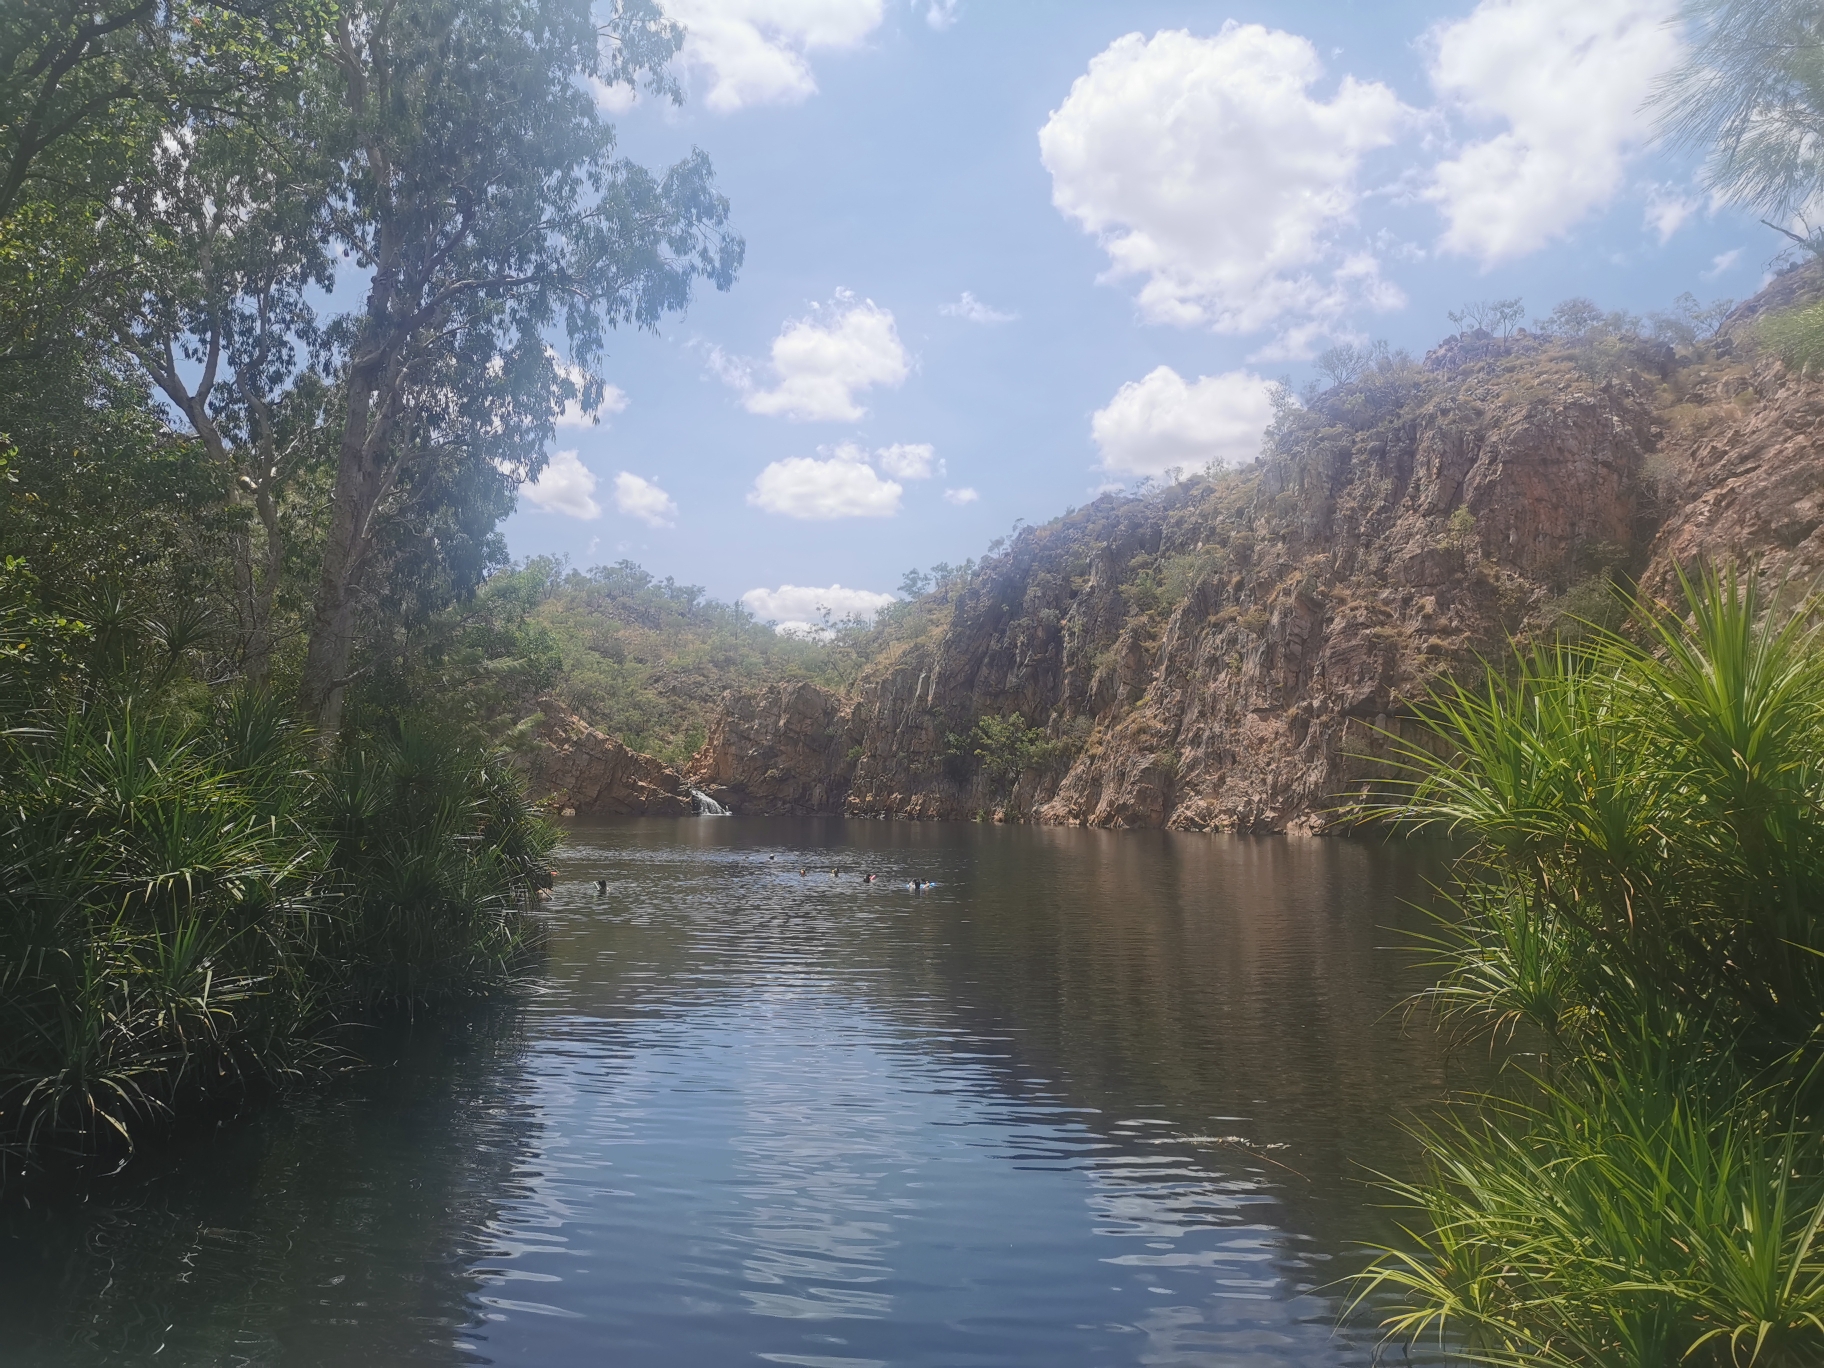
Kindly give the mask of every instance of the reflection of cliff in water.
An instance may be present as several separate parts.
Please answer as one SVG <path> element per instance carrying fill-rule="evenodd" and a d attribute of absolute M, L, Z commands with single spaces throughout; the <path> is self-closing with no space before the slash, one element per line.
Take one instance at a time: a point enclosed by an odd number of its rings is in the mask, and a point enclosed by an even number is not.
<path fill-rule="evenodd" d="M 1377 1228 L 1362 1171 L 1406 1162 L 1397 1116 L 1437 1097 L 1445 1071 L 1437 1040 L 1393 1011 L 1417 980 L 1391 945 L 1432 868 L 1409 847 L 1022 827 L 740 820 L 640 821 L 577 831 L 552 899 L 549 974 L 522 997 L 523 1008 L 375 1033 L 366 1053 L 387 1062 L 164 1160 L 143 1159 L 119 1184 L 0 1217 L 0 1368 L 181 1364 L 597 1363 L 606 1342 L 627 1360 L 707 1367 L 741 1359 L 1078 1364 L 1124 1362 L 1358 1364 L 1369 1351 L 1353 1336 L 1334 1337 L 1336 1256 Z"/>
<path fill-rule="evenodd" d="M 1296 1227 L 1343 1241 L 1378 1228 L 1363 1184 L 1370 1170 L 1399 1170 L 1411 1156 L 1401 1120 L 1442 1096 L 1450 1061 L 1439 1037 L 1424 1020 L 1407 1021 L 1401 1000 L 1423 985 L 1402 940 L 1428 920 L 1413 904 L 1432 901 L 1427 880 L 1441 871 L 1422 854 L 1368 843 L 1027 828 L 1006 830 L 1002 857 L 978 863 L 964 897 L 977 906 L 1007 908 L 1005 917 L 953 916 L 923 924 L 925 991 L 943 997 L 974 1032 L 1005 1034 L 1010 1043 L 1009 1086 L 1027 1089 L 1029 1076 L 1047 1079 L 1075 1105 L 1094 1109 L 1111 1134 L 1153 1142 L 1121 1120 L 1158 1117 L 1179 1135 L 1239 1138 L 1251 1143 L 1204 1146 L 1209 1164 L 1227 1171 L 1257 1171 L 1277 1189 Z"/>
<path fill-rule="evenodd" d="M 917 1027 L 942 1019 L 925 1048 L 968 1050 L 1009 1099 L 1082 1108 L 1084 1125 L 1142 1156 L 1169 1136 L 1240 1137 L 1251 1143 L 1193 1146 L 1212 1171 L 1257 1174 L 1285 1205 L 1290 1224 L 1335 1249 L 1384 1228 L 1367 1182 L 1370 1171 L 1400 1171 L 1411 1159 L 1402 1119 L 1430 1107 L 1462 1070 L 1424 1020 L 1407 1022 L 1400 1004 L 1425 982 L 1403 940 L 1425 925 L 1442 854 L 1423 845 L 979 825 L 748 819 L 686 837 L 700 848 L 685 864 L 671 823 L 633 824 L 614 830 L 615 883 L 654 901 L 644 912 L 570 927 L 578 1004 L 608 1017 L 673 1009 L 680 977 L 697 983 L 718 964 L 737 978 L 773 961 L 819 964 L 829 971 L 821 990 L 849 996 L 857 1009 Z M 865 867 L 938 878 L 938 887 L 914 901 L 894 887 L 856 887 Z M 849 885 L 827 878 L 831 864 L 848 864 Z M 762 867 L 767 850 L 798 851 Z M 814 870 L 802 886 L 794 876 L 801 862 Z"/>
<path fill-rule="evenodd" d="M 259 1117 L 167 1156 L 145 1156 L 118 1184 L 98 1183 L 86 1193 L 40 1194 L 30 1210 L 14 1207 L 0 1222 L 0 1365 L 38 1368 L 157 1364 L 456 1364 L 476 1361 L 465 1343 L 485 1328 L 473 1307 L 480 1283 L 472 1268 L 490 1251 L 492 1227 L 536 1141 L 537 1120 L 515 1071 L 525 1043 L 517 1016 L 497 1008 L 375 1030 L 363 1048 L 376 1065 L 321 1094 L 301 1094 Z"/>

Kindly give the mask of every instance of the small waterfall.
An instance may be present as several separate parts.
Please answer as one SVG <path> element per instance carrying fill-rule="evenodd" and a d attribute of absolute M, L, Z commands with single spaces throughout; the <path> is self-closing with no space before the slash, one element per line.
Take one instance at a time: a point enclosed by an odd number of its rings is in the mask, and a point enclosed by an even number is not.
<path fill-rule="evenodd" d="M 699 789 L 691 788 L 690 792 L 696 808 L 697 815 L 705 817 L 718 817 L 730 815 L 728 810 L 714 799 Z"/>

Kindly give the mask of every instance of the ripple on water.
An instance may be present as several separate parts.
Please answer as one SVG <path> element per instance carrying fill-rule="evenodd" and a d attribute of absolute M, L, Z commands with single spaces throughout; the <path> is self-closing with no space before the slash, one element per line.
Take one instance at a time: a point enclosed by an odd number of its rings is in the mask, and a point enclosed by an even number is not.
<path fill-rule="evenodd" d="M 1336 1296 L 1317 1292 L 1370 1225 L 1356 1162 L 1387 1168 L 1401 1153 L 1393 1112 L 1435 1094 L 1442 1059 L 1434 1042 L 1405 1034 L 1387 1011 L 1409 986 L 1379 947 L 1427 868 L 1337 844 L 906 824 L 734 820 L 632 823 L 580 830 L 559 857 L 544 981 L 462 1053 L 418 1039 L 422 1059 L 355 1080 L 343 1102 L 293 1110 L 246 1133 L 241 1168 L 217 1168 L 215 1192 L 187 1170 L 115 1207 L 123 1227 L 85 1213 L 33 1235 L 42 1251 L 62 1240 L 64 1274 L 37 1304 L 0 1292 L 36 1357 L 0 1346 L 0 1364 L 100 1365 L 151 1352 L 163 1316 L 192 1363 L 661 1363 L 691 1367 L 754 1361 L 824 1368 L 1368 1363 L 1369 1340 L 1335 1330 Z M 158 1243 L 190 1222 L 196 1255 L 181 1266 Z M 177 1267 L 189 1266 L 196 1296 L 161 1291 Z"/>

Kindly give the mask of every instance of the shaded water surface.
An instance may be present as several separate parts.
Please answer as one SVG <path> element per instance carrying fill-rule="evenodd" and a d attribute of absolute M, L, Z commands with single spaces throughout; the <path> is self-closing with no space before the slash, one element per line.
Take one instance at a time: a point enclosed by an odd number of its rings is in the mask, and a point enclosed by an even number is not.
<path fill-rule="evenodd" d="M 1409 1162 L 1398 1121 L 1440 1095 L 1448 1061 L 1436 1038 L 1396 1010 L 1417 983 L 1398 944 L 1439 865 L 1421 850 L 1365 843 L 953 825 L 729 818 L 577 826 L 560 857 L 547 966 L 515 1003 L 372 1035 L 373 1068 L 76 1194 L 46 1194 L 0 1215 L 0 1365 L 249 1364 L 878 1365 L 1367 1364 L 1371 1337 L 1337 1329 L 1334 1282 L 1381 1227 L 1365 1175 Z"/>

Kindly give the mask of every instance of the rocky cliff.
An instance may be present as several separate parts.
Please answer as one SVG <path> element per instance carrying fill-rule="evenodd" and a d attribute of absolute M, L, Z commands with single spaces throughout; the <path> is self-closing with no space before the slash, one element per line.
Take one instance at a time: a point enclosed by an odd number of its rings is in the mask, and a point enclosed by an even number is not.
<path fill-rule="evenodd" d="M 650 815 L 687 816 L 696 811 L 689 788 L 680 772 L 653 757 L 630 749 L 614 737 L 593 726 L 549 700 L 529 746 L 517 754 L 530 791 L 553 810 L 568 815 L 595 816 Z"/>
<path fill-rule="evenodd" d="M 922 818 L 993 816 L 1012 820 L 1247 831 L 1317 831 L 1354 818 L 1354 803 L 1386 774 L 1389 738 L 1418 738 L 1412 710 L 1442 674 L 1472 672 L 1514 638 L 1573 628 L 1576 614 L 1603 611 L 1612 577 L 1663 590 L 1677 566 L 1702 557 L 1759 560 L 1767 573 L 1815 576 L 1824 564 L 1824 387 L 1752 352 L 1751 321 L 1767 298 L 1738 311 L 1716 340 L 1684 348 L 1596 331 L 1577 337 L 1456 337 L 1419 363 L 1382 356 L 1357 379 L 1281 412 L 1262 460 L 1243 471 L 1193 478 L 1138 498 L 1109 496 L 1042 527 L 1027 528 L 969 576 L 882 626 L 874 659 L 846 695 L 796 682 L 727 697 L 687 775 L 738 810 Z M 1803 276 L 1775 284 L 1775 301 L 1810 285 Z"/>

